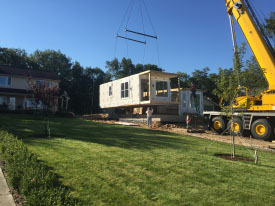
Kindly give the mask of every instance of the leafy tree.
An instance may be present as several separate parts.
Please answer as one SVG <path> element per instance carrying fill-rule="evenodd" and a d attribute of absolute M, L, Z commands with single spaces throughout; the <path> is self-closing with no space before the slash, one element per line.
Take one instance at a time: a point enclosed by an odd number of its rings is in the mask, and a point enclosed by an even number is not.
<path fill-rule="evenodd" d="M 212 94 L 216 95 L 218 98 L 222 98 L 227 101 L 231 101 L 235 94 L 235 92 L 236 88 L 240 85 L 244 85 L 245 78 L 243 75 L 243 66 L 244 68 L 243 58 L 246 51 L 245 43 L 242 43 L 240 47 L 236 49 L 234 53 L 233 60 L 233 69 L 225 69 L 219 68 L 219 72 L 217 76 L 213 78 L 217 80 L 216 81 L 215 83 L 217 87 L 213 90 Z"/>
<path fill-rule="evenodd" d="M 177 72 L 177 75 L 180 79 L 180 87 L 183 88 L 189 88 L 191 84 L 190 75 L 186 74 L 188 73 L 182 72 Z"/>
<path fill-rule="evenodd" d="M 80 113 L 84 114 L 87 106 L 87 104 L 89 89 L 88 84 L 89 84 L 88 80 L 84 75 L 84 69 L 80 64 L 79 62 L 75 62 L 72 68 L 71 72 L 71 76 L 72 80 L 71 79 L 70 84 L 67 92 L 71 99 L 69 107 L 73 112 Z"/>
<path fill-rule="evenodd" d="M 107 74 L 112 78 L 110 79 L 117 79 L 125 77 L 142 72 L 143 71 L 151 70 L 158 71 L 165 71 L 157 66 L 158 65 L 148 64 L 144 65 L 140 64 L 135 65 L 133 64 L 131 59 L 122 58 L 121 63 L 116 57 L 114 60 L 110 61 L 106 61 Z"/>
<path fill-rule="evenodd" d="M 72 65 L 71 60 L 72 59 L 68 57 L 60 51 L 49 50 L 41 51 L 37 50 L 32 54 L 30 55 L 30 59 L 38 65 L 38 69 L 43 70 L 56 72 L 57 74 L 61 76 L 65 76 L 69 70 L 70 70 Z"/>
<path fill-rule="evenodd" d="M 72 78 L 71 75 L 71 69 L 72 65 L 71 58 L 68 57 L 60 51 L 48 50 L 43 51 L 35 50 L 34 53 L 30 55 L 30 62 L 31 62 L 36 65 L 36 69 L 55 72 L 59 76 L 60 80 L 60 84 L 59 85 L 61 92 L 62 93 L 69 90 Z"/>
<path fill-rule="evenodd" d="M 275 39 L 275 12 L 271 12 L 269 18 L 264 19 L 266 20 L 266 24 L 265 26 L 266 30 L 268 33 L 269 37 Z"/>
<path fill-rule="evenodd" d="M 232 68 L 230 69 L 225 69 L 219 68 L 218 76 L 215 83 L 216 84 L 216 88 L 211 92 L 215 95 L 220 99 L 221 98 L 225 99 L 226 101 L 231 100 L 233 91 L 235 91 L 236 87 L 230 82 L 235 81 L 234 74 L 234 72 Z"/>
<path fill-rule="evenodd" d="M 145 64 L 144 67 L 143 71 L 151 70 L 155 71 L 159 71 L 164 72 L 164 69 L 160 68 L 156 65 L 152 64 Z"/>
<path fill-rule="evenodd" d="M 106 66 L 104 66 L 108 69 L 107 71 L 108 75 L 112 78 L 110 79 L 117 79 L 121 78 L 121 73 L 120 75 L 121 69 L 120 63 L 117 58 L 113 59 L 115 60 L 110 61 L 106 61 Z"/>
<path fill-rule="evenodd" d="M 196 88 L 198 89 L 202 89 L 204 91 L 204 95 L 211 98 L 212 100 L 217 101 L 217 97 L 211 92 L 216 88 L 216 85 L 214 81 L 212 80 L 216 80 L 214 78 L 214 74 L 211 74 L 211 79 L 209 73 L 210 69 L 207 67 L 206 67 L 201 70 L 196 70 L 192 73 L 192 77 L 188 80 L 193 83 L 194 83 Z M 189 87 L 191 86 L 191 83 L 190 82 Z"/>
<path fill-rule="evenodd" d="M 55 72 L 57 73 L 61 81 L 60 86 L 62 92 L 67 89 L 69 83 L 67 82 L 71 80 L 70 72 L 72 65 L 71 58 L 68 57 L 60 51 L 49 50 L 41 51 L 37 50 L 32 54 L 30 56 L 30 61 L 35 63 L 37 65 L 37 69 Z"/>
<path fill-rule="evenodd" d="M 0 48 L 0 64 L 18 68 L 36 68 L 37 66 L 35 63 L 30 60 L 26 51 L 21 49 L 14 49 L 4 48 Z"/>
<path fill-rule="evenodd" d="M 91 106 L 90 107 L 89 113 L 94 113 L 98 111 L 99 111 L 99 85 L 103 83 L 106 77 L 105 78 L 105 73 L 99 68 L 91 68 L 89 67 L 85 69 L 84 74 L 86 78 L 88 78 L 89 95 L 90 103 Z"/>
<path fill-rule="evenodd" d="M 251 90 L 252 94 L 256 95 L 260 93 L 262 91 L 266 90 L 268 86 L 267 82 L 264 76 L 263 72 L 260 68 L 254 56 L 253 56 L 248 60 L 247 60 L 245 68 L 243 72 L 243 85 L 247 87 Z"/>
<path fill-rule="evenodd" d="M 136 73 L 139 73 L 144 71 L 144 65 L 142 64 L 136 64 L 135 69 Z"/>

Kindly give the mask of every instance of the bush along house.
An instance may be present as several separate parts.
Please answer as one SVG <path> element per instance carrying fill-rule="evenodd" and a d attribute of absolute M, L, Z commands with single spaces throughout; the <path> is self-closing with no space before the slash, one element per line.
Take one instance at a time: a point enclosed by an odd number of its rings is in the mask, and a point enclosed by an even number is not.
<path fill-rule="evenodd" d="M 45 71 L 24 69 L 5 66 L 0 66 L 0 111 L 7 110 L 28 110 L 39 109 L 43 106 L 41 104 L 36 104 L 34 100 L 32 92 L 28 84 L 28 78 L 30 78 L 33 83 L 39 86 L 45 85 L 48 87 L 59 87 L 59 83 L 60 81 L 58 75 L 54 72 L 49 72 Z M 54 107 L 56 108 L 50 108 L 54 111 L 57 111 L 58 106 Z"/>

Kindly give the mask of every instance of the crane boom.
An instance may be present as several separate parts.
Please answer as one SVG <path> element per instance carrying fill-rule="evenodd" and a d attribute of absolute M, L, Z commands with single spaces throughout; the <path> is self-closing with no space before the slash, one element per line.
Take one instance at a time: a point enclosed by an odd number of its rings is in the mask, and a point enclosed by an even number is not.
<path fill-rule="evenodd" d="M 269 90 L 275 90 L 275 63 L 274 50 L 268 44 L 264 38 L 261 32 L 258 28 L 256 24 L 253 20 L 252 16 L 244 0 L 225 0 L 227 9 L 227 13 L 232 16 L 233 15 L 238 23 L 252 51 L 253 52 L 258 63 L 263 72 L 269 86 Z"/>
<path fill-rule="evenodd" d="M 234 135 L 239 135 L 244 133 L 244 131 L 251 134 L 255 138 L 265 140 L 275 136 L 274 124 L 275 120 L 275 53 L 258 20 L 248 0 L 225 0 L 227 12 L 230 17 L 232 27 L 231 27 L 234 32 L 233 21 L 233 16 L 235 17 L 249 45 L 257 60 L 260 67 L 264 74 L 269 86 L 268 90 L 262 92 L 256 96 L 250 95 L 247 88 L 243 86 L 239 86 L 236 90 L 234 98 L 232 100 L 230 105 L 223 107 L 224 111 L 214 111 L 204 112 L 204 116 L 208 117 L 209 121 L 207 126 L 218 133 L 223 133 L 227 130 Z M 230 108 L 231 115 L 227 112 Z M 235 36 L 233 35 L 234 44 L 235 42 Z"/>

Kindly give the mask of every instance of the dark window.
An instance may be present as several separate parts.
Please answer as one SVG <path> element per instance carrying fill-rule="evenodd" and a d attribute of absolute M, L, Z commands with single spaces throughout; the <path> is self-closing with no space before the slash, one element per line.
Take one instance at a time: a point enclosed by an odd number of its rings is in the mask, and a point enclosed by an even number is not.
<path fill-rule="evenodd" d="M 121 83 L 121 98 L 125 98 L 129 97 L 129 83 L 127 82 L 123 82 L 125 83 Z"/>
<path fill-rule="evenodd" d="M 109 96 L 112 96 L 112 86 L 109 86 Z"/>
<path fill-rule="evenodd" d="M 51 86 L 51 82 L 43 80 L 37 80 L 36 82 L 36 86 L 40 88 L 45 88 L 43 87 L 50 88 Z"/>
<path fill-rule="evenodd" d="M 9 76 L 0 76 L 0 85 L 7 86 L 11 85 L 11 77 Z"/>
<path fill-rule="evenodd" d="M 168 83 L 165 81 L 157 81 L 156 84 L 156 96 L 161 97 L 168 97 Z"/>

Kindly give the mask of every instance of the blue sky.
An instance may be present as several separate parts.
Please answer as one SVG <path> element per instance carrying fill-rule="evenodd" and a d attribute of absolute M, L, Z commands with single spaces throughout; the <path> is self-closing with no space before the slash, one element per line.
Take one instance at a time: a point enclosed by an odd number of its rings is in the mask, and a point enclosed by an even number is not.
<path fill-rule="evenodd" d="M 143 25 L 146 33 L 153 34 L 155 30 L 159 40 L 146 39 L 147 45 L 139 44 L 116 38 L 116 34 L 121 23 L 124 23 L 119 31 L 119 35 L 126 35 L 124 31 L 128 17 L 124 22 L 122 20 L 130 0 L 12 0 L 0 0 L 1 4 L 0 20 L 1 24 L 0 41 L 0 47 L 18 48 L 25 49 L 29 54 L 37 49 L 42 50 L 48 49 L 59 50 L 69 56 L 74 61 L 78 61 L 84 66 L 99 67 L 105 71 L 105 62 L 116 57 L 120 59 L 124 56 L 132 59 L 134 64 L 139 63 L 146 63 L 157 64 L 168 72 L 185 72 L 190 74 L 193 70 L 209 67 L 211 72 L 217 72 L 219 67 L 226 68 L 232 67 L 232 43 L 228 18 L 224 0 L 205 1 L 199 0 L 195 1 L 179 0 L 166 1 L 162 0 L 144 0 L 153 23 L 154 31 L 143 7 L 142 8 L 143 19 L 140 13 L 139 0 L 135 1 L 127 26 L 128 29 L 143 32 Z M 275 0 L 250 0 L 255 6 L 260 15 L 269 16 L 270 11 L 275 11 Z M 241 32 L 237 29 L 238 43 L 246 41 Z M 144 40 L 139 36 L 131 36 L 137 39 Z M 252 54 L 249 50 L 247 56 Z"/>

